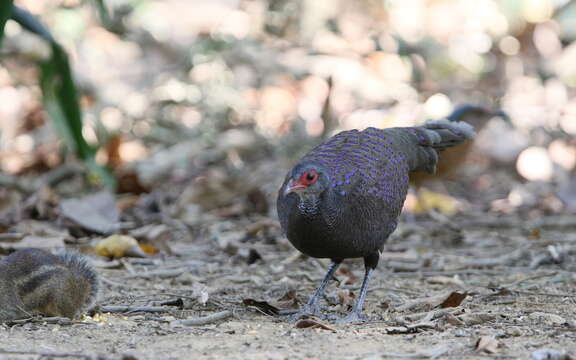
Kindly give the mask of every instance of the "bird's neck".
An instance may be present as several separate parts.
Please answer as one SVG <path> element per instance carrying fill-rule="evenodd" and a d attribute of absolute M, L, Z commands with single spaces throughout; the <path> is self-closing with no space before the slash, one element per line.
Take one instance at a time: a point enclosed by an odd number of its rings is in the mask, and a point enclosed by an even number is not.
<path fill-rule="evenodd" d="M 298 208 L 301 213 L 305 216 L 314 216 L 319 214 L 320 201 L 320 197 L 316 194 L 302 194 L 299 199 Z"/>

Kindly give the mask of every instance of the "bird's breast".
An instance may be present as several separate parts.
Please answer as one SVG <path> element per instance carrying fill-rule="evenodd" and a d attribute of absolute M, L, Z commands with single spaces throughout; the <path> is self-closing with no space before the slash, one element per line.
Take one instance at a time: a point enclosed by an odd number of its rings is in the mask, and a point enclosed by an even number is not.
<path fill-rule="evenodd" d="M 286 232 L 287 237 L 292 244 L 301 252 L 311 257 L 322 258 L 340 259 L 362 257 L 366 256 L 375 250 L 373 246 L 369 245 L 367 239 L 362 237 L 362 224 L 355 223 L 348 221 L 343 221 L 336 216 L 328 219 L 320 214 L 307 214 L 298 210 L 293 212 L 288 220 Z"/>

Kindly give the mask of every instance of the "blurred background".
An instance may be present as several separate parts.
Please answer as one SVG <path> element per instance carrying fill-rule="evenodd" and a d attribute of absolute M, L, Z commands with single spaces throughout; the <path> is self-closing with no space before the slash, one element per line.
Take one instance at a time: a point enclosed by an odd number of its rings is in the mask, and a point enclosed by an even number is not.
<path fill-rule="evenodd" d="M 159 194 L 177 207 L 178 216 L 188 220 L 206 214 L 220 218 L 247 215 L 274 217 L 274 197 L 285 173 L 304 151 L 328 136 L 342 130 L 369 127 L 409 126 L 448 115 L 459 104 L 470 104 L 507 112 L 510 123 L 494 118 L 484 123 L 467 161 L 440 185 L 429 185 L 442 195 L 425 194 L 441 212 L 513 214 L 530 217 L 576 211 L 576 97 L 576 6 L 573 1 L 555 0 L 388 0 L 106 0 L 108 14 L 104 19 L 93 2 L 78 0 L 20 0 L 15 3 L 38 17 L 68 52 L 81 97 L 84 138 L 99 147 L 95 159 L 115 175 L 126 209 L 141 201 L 141 194 Z M 84 170 L 69 165 L 80 162 L 66 150 L 43 108 L 35 60 L 50 51 L 47 45 L 12 21 L 7 22 L 0 57 L 0 181 L 0 211 L 6 211 L 41 188 L 38 179 L 46 180 L 54 192 L 66 198 L 102 186 L 90 176 L 76 176 Z M 414 211 L 415 201 L 409 199 L 408 206 Z"/>

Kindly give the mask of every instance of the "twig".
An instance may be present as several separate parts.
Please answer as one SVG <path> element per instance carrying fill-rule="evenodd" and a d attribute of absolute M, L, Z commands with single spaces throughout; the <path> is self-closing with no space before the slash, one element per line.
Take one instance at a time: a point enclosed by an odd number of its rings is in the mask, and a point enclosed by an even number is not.
<path fill-rule="evenodd" d="M 520 219 L 512 217 L 505 217 L 503 218 L 497 218 L 485 220 L 464 220 L 459 222 L 459 225 L 463 228 L 467 229 L 474 228 L 484 228 L 501 229 L 518 228 L 518 222 L 525 222 Z M 573 216 L 549 216 L 526 223 L 525 228 L 548 229 L 563 229 L 563 230 L 576 228 L 576 221 Z"/>
<path fill-rule="evenodd" d="M 416 272 L 422 269 L 424 263 L 420 262 L 412 263 L 396 261 L 389 261 L 387 262 L 386 263 L 386 267 L 395 272 Z"/>
<path fill-rule="evenodd" d="M 541 296 L 560 297 L 576 297 L 576 294 L 572 294 L 562 293 L 558 294 L 548 293 L 544 293 L 532 292 L 516 290 L 509 290 L 513 292 L 524 295 Z"/>
<path fill-rule="evenodd" d="M 0 234 L 0 242 L 16 242 L 22 240 L 25 236 L 25 234 L 21 233 L 4 233 Z"/>
<path fill-rule="evenodd" d="M 424 319 L 428 321 L 434 320 L 449 314 L 460 311 L 462 310 L 459 308 L 445 308 L 443 309 L 439 309 L 426 312 L 417 313 L 404 316 L 402 319 L 408 322 L 418 321 Z"/>
<path fill-rule="evenodd" d="M 457 275 L 506 275 L 512 274 L 516 271 L 518 273 L 532 272 L 535 270 L 525 267 L 527 268 L 511 268 L 507 270 L 480 269 L 472 269 L 450 270 L 425 271 L 413 273 L 392 273 L 391 277 L 392 276 L 401 277 L 414 277 L 419 275 L 422 276 L 435 276 L 442 275 L 446 276 Z"/>
<path fill-rule="evenodd" d="M 121 313 L 132 312 L 163 312 L 167 311 L 167 308 L 160 306 L 104 306 L 100 307 L 101 312 Z"/>
<path fill-rule="evenodd" d="M 212 323 L 217 321 L 227 319 L 233 315 L 232 311 L 226 310 L 217 313 L 211 314 L 211 315 L 199 318 L 181 320 L 177 320 L 172 323 L 173 325 L 194 326 L 204 325 Z"/>
<path fill-rule="evenodd" d="M 539 279 L 541 278 L 555 276 L 559 273 L 557 272 L 551 272 L 553 273 L 539 274 L 525 277 L 525 278 L 518 280 L 508 285 L 505 285 L 501 287 L 503 288 L 510 289 L 524 282 L 531 280 Z"/>
<path fill-rule="evenodd" d="M 153 271 L 142 273 L 137 273 L 129 276 L 129 278 L 150 278 L 154 277 L 163 278 L 173 278 L 177 277 L 186 272 L 190 270 L 186 268 L 185 269 L 167 270 L 161 270 Z"/>
<path fill-rule="evenodd" d="M 148 287 L 138 287 L 116 282 L 107 278 L 100 276 L 100 278 L 101 282 L 105 283 L 111 286 L 118 287 L 135 290 L 150 290 L 150 288 Z"/>
<path fill-rule="evenodd" d="M 82 322 L 75 321 L 68 318 L 60 317 L 31 317 L 31 318 L 12 320 L 7 322 L 8 325 L 17 325 L 29 323 L 45 323 L 49 324 L 68 325 L 77 324 Z"/>
<path fill-rule="evenodd" d="M 464 267 L 492 267 L 500 265 L 509 265 L 514 263 L 523 258 L 528 256 L 528 249 L 531 245 L 527 245 L 510 253 L 495 257 L 483 258 L 471 260 L 466 263 Z"/>

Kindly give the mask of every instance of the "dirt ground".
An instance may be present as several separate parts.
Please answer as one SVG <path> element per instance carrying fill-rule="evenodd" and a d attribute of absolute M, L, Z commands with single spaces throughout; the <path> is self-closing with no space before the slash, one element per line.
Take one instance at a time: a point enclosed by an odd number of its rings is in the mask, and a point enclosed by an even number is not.
<path fill-rule="evenodd" d="M 298 328 L 292 322 L 266 315 L 254 308 L 243 305 L 245 299 L 273 302 L 293 289 L 300 303 L 304 302 L 325 273 L 327 261 L 301 257 L 280 235 L 275 224 L 261 218 L 262 230 L 255 234 L 245 230 L 259 221 L 255 219 L 209 225 L 190 240 L 173 244 L 174 257 L 122 260 L 114 269 L 99 263 L 94 264 L 103 278 L 100 306 L 124 305 L 149 307 L 149 311 L 126 313 L 105 313 L 70 323 L 59 321 L 40 321 L 0 326 L 0 359 L 65 358 L 144 359 L 339 359 L 424 358 L 480 359 L 487 358 L 527 359 L 537 349 L 553 349 L 574 354 L 576 350 L 576 280 L 573 258 L 575 235 L 573 219 L 559 217 L 541 218 L 531 224 L 512 218 L 487 218 L 467 216 L 449 221 L 405 221 L 390 240 L 368 293 L 365 311 L 369 318 L 366 323 L 340 325 L 324 319 L 317 321 L 327 328 Z M 347 261 L 327 291 L 327 300 L 336 305 L 330 307 L 339 317 L 343 314 L 351 292 L 357 292 L 364 271 L 360 261 Z M 176 320 L 208 316 L 226 310 L 233 312 L 230 318 L 198 326 L 181 326 Z M 454 291 L 461 295 L 456 301 L 444 301 Z M 166 304 L 161 312 L 150 312 L 161 304 Z"/>

